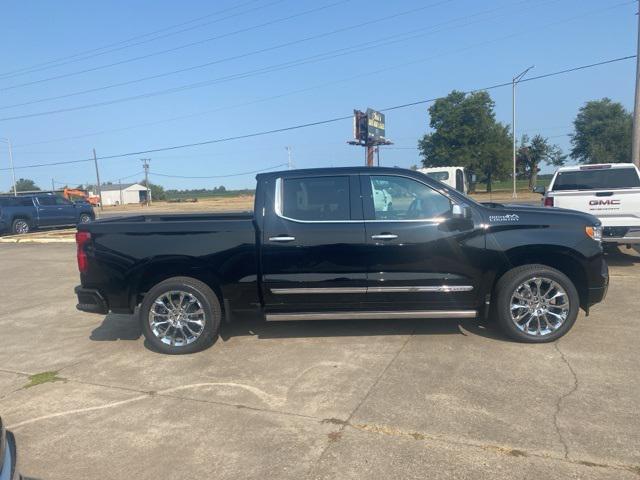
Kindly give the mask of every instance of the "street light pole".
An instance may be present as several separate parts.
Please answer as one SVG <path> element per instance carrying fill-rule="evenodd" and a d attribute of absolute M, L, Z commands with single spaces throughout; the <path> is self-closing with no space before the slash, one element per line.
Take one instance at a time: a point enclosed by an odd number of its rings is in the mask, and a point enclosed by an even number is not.
<path fill-rule="evenodd" d="M 514 199 L 517 198 L 516 180 L 516 142 L 517 144 L 516 135 L 516 86 L 522 79 L 534 66 L 534 64 L 519 74 L 512 78 L 512 129 L 513 151 L 513 159 L 512 157 L 513 165 L 513 191 L 512 196 Z"/>
<path fill-rule="evenodd" d="M 633 121 L 632 148 L 632 161 L 636 166 L 640 167 L 640 55 L 640 2 L 639 2 L 637 15 L 638 17 L 637 48 L 636 63 L 636 74 L 634 112 Z"/>
<path fill-rule="evenodd" d="M 2 138 L 1 140 L 5 141 L 7 143 L 8 147 L 10 166 L 12 176 L 12 180 L 13 190 L 14 196 L 17 196 L 17 192 L 15 176 L 15 172 L 13 162 L 12 147 L 11 142 L 9 138 Z"/>

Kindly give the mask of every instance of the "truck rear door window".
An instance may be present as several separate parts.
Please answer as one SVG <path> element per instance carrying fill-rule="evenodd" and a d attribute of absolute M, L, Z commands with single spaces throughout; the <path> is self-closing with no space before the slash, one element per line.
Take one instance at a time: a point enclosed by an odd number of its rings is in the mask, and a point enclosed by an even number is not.
<path fill-rule="evenodd" d="M 607 169 L 597 169 L 559 172 L 552 188 L 553 191 L 569 190 L 607 190 L 640 187 L 640 179 L 635 169 L 631 168 L 609 168 Z"/>
<path fill-rule="evenodd" d="M 325 177 L 291 178 L 283 179 L 282 204 L 282 215 L 288 218 L 306 221 L 331 221 L 350 220 L 350 203 L 349 176 L 327 176 Z"/>

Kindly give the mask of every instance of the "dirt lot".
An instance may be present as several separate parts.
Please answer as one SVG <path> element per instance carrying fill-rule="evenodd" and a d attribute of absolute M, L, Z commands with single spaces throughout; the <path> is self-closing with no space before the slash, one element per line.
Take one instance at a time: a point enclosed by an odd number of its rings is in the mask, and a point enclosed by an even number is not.
<path fill-rule="evenodd" d="M 254 196 L 237 196 L 234 197 L 206 198 L 194 203 L 180 202 L 182 203 L 154 202 L 151 206 L 131 205 L 113 206 L 105 207 L 101 212 L 100 208 L 95 209 L 97 217 L 109 217 L 121 215 L 131 215 L 149 213 L 180 213 L 199 212 L 242 211 L 253 210 Z M 500 191 L 493 194 L 485 193 L 474 194 L 470 196 L 480 202 L 510 202 L 514 201 L 510 192 Z M 529 192 L 519 192 L 516 202 L 540 203 L 541 195 Z"/>
<path fill-rule="evenodd" d="M 73 244 L 0 244 L 2 279 L 0 310 L 0 414 L 17 435 L 24 473 L 45 479 L 209 479 L 350 479 L 544 479 L 549 478 L 640 479 L 639 361 L 640 256 L 625 253 L 611 257 L 611 286 L 606 302 L 594 308 L 589 319 L 581 315 L 573 331 L 557 343 L 533 346 L 511 343 L 491 327 L 479 326 L 474 321 L 356 321 L 264 324 L 249 318 L 225 328 L 221 339 L 209 350 L 191 356 L 163 356 L 146 348 L 134 318 L 122 315 L 98 316 L 76 312 L 73 288 L 78 278 Z"/>

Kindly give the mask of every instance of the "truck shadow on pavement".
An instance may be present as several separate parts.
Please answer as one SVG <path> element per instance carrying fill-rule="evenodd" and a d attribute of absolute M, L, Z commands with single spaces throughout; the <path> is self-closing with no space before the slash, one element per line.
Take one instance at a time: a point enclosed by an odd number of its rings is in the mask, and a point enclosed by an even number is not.
<path fill-rule="evenodd" d="M 219 337 L 223 342 L 235 337 L 251 336 L 259 339 L 285 339 L 335 337 L 355 337 L 405 335 L 433 336 L 446 335 L 479 336 L 500 341 L 511 341 L 491 322 L 472 319 L 433 319 L 425 320 L 417 319 L 395 320 L 355 320 L 276 322 L 266 322 L 256 315 L 238 315 L 229 323 L 222 323 Z M 92 341 L 108 342 L 123 341 L 136 341 L 143 337 L 139 322 L 135 315 L 107 314 L 101 324 L 92 331 L 90 337 Z M 146 340 L 144 344 L 147 349 L 155 351 Z"/>
<path fill-rule="evenodd" d="M 142 336 L 142 331 L 137 316 L 132 315 L 114 314 L 110 313 L 104 317 L 102 324 L 96 328 L 91 332 L 90 339 L 94 341 L 109 341 L 128 340 L 132 341 L 137 340 Z"/>
<path fill-rule="evenodd" d="M 608 249 L 605 253 L 605 259 L 610 267 L 622 267 L 640 265 L 640 254 L 633 249 L 622 248 L 618 247 L 619 248 Z"/>
<path fill-rule="evenodd" d="M 438 319 L 374 320 L 350 320 L 275 322 L 264 322 L 259 318 L 243 317 L 234 318 L 232 323 L 222 325 L 220 335 L 221 339 L 225 341 L 233 337 L 246 336 L 254 336 L 261 339 L 311 338 L 320 337 L 352 337 L 407 335 L 434 336 L 445 335 L 475 335 L 498 340 L 509 341 L 492 322 L 472 319 Z"/>

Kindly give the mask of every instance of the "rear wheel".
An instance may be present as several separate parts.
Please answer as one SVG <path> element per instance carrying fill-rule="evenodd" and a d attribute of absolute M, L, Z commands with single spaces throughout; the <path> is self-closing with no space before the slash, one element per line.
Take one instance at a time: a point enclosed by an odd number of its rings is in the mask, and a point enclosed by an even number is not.
<path fill-rule="evenodd" d="M 25 234 L 29 232 L 30 230 L 30 226 L 28 221 L 24 219 L 18 218 L 13 221 L 12 226 L 12 232 L 15 234 Z"/>
<path fill-rule="evenodd" d="M 181 354 L 192 353 L 205 349 L 211 345 L 217 336 L 221 319 L 221 307 L 217 296 L 206 284 L 190 277 L 173 277 L 157 284 L 145 295 L 140 312 L 140 317 L 143 332 L 147 340 L 159 351 L 170 354 Z"/>
<path fill-rule="evenodd" d="M 561 337 L 571 329 L 577 317 L 579 308 L 579 298 L 577 290 L 569 278 L 560 271 L 544 265 L 526 265 L 507 272 L 499 281 L 497 285 L 496 312 L 498 321 L 505 333 L 516 340 L 532 343 L 540 343 L 552 341 Z"/>

